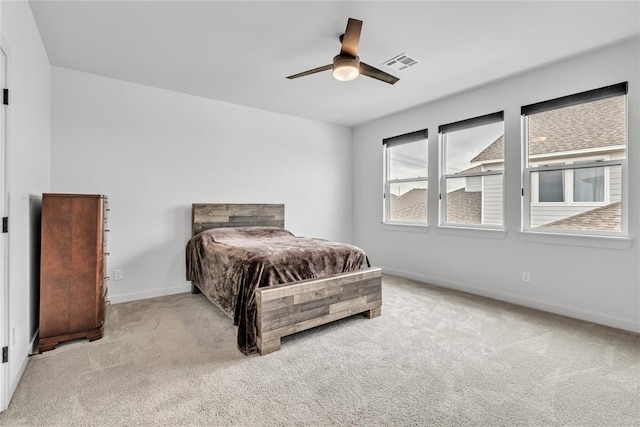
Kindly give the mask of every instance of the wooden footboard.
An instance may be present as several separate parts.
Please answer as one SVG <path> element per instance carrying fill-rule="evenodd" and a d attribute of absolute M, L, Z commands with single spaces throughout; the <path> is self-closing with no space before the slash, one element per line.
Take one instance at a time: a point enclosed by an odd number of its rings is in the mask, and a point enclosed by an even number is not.
<path fill-rule="evenodd" d="M 280 338 L 285 336 L 356 314 L 362 313 L 370 319 L 381 315 L 382 296 L 381 281 L 381 268 L 370 268 L 365 270 L 349 273 L 256 289 L 257 317 L 257 343 L 260 354 L 264 355 L 280 349 Z"/>

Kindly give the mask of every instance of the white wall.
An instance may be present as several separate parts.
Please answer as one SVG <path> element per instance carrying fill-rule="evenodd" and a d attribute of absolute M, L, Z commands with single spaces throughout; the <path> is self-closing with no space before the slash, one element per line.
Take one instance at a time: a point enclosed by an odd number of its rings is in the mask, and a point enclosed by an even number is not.
<path fill-rule="evenodd" d="M 2 3 L 2 44 L 8 55 L 7 83 L 10 90 L 10 104 L 8 110 L 8 139 L 9 241 L 10 262 L 9 269 L 10 331 L 15 329 L 15 342 L 10 332 L 9 353 L 11 391 L 15 388 L 27 361 L 27 356 L 31 351 L 31 344 L 37 330 L 37 315 L 39 287 L 39 233 L 41 194 L 49 190 L 50 176 L 50 65 L 28 3 L 14 1 Z"/>
<path fill-rule="evenodd" d="M 354 131 L 353 156 L 353 242 L 366 250 L 373 264 L 384 267 L 387 271 L 439 285 L 458 289 L 640 332 L 639 253 L 637 238 L 640 225 L 640 100 L 640 41 L 636 39 L 605 49 L 580 56 L 422 106 L 357 127 Z M 626 249 L 583 246 L 594 242 L 575 239 L 564 242 L 572 244 L 549 243 L 552 239 L 534 242 L 521 233 L 521 190 L 520 106 L 617 83 L 629 81 L 629 216 L 629 230 L 634 242 Z M 505 181 L 506 225 L 507 233 L 503 235 L 469 231 L 455 232 L 437 228 L 437 133 L 438 125 L 494 112 L 505 110 L 506 160 Z M 426 232 L 408 232 L 382 225 L 382 139 L 429 127 L 430 201 L 429 222 L 434 225 Z M 530 272 L 531 284 L 521 283 L 522 271 Z M 426 61 L 424 66 L 438 67 L 438 61 Z"/>
<path fill-rule="evenodd" d="M 122 301 L 186 291 L 190 285 L 185 279 L 185 245 L 190 235 L 191 203 L 198 202 L 263 203 L 285 203 L 286 227 L 296 234 L 351 242 L 351 129 L 341 127 L 83 73 L 62 68 L 52 67 L 52 191 L 58 192 L 102 193 L 109 197 L 109 272 L 113 277 L 113 269 L 124 269 L 124 281 L 109 281 L 110 301 Z"/>

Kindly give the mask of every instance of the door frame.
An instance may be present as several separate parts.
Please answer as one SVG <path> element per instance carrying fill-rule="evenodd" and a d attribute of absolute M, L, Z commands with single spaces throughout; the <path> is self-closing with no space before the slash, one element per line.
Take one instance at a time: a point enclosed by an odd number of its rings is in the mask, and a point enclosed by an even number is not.
<path fill-rule="evenodd" d="M 10 340 L 9 327 L 10 323 L 9 274 L 9 240 L 8 233 L 0 233 L 0 343 L 2 347 L 10 347 Z M 4 217 L 8 215 L 8 177 L 7 144 L 8 134 L 7 130 L 8 120 L 7 106 L 0 100 L 0 216 Z M 0 412 L 6 410 L 10 401 L 10 376 L 9 363 L 0 363 Z M 0 44 L 0 88 L 7 88 L 8 56 L 5 49 Z"/>

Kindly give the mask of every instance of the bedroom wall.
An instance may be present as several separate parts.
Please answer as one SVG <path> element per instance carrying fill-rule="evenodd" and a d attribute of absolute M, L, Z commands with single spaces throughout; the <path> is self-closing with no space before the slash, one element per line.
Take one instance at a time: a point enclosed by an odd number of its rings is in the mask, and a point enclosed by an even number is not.
<path fill-rule="evenodd" d="M 101 193 L 109 196 L 109 275 L 113 277 L 113 269 L 122 269 L 125 277 L 120 281 L 109 280 L 110 301 L 117 302 L 187 291 L 191 288 L 185 280 L 184 248 L 191 231 L 191 203 L 198 202 L 258 203 L 285 203 L 286 228 L 297 234 L 351 242 L 351 129 L 83 73 L 52 66 L 52 191 L 57 192 Z"/>
<path fill-rule="evenodd" d="M 638 232 L 640 228 L 640 91 L 639 40 L 635 39 L 557 63 L 359 126 L 354 131 L 353 156 L 353 227 L 354 243 L 364 248 L 375 265 L 382 266 L 388 272 L 434 284 L 640 332 L 640 297 Z M 617 83 L 629 81 L 629 140 L 628 147 L 629 231 L 633 240 L 630 245 L 595 239 L 531 239 L 520 232 L 521 196 L 520 106 Z M 449 230 L 437 227 L 437 188 L 438 174 L 437 131 L 439 125 L 501 110 L 505 111 L 506 150 L 507 166 L 505 172 L 506 233 L 496 233 Z M 429 128 L 429 151 L 430 195 L 429 228 L 420 232 L 382 225 L 382 139 L 420 129 Z M 528 285 L 520 280 L 523 270 L 530 273 L 531 280 Z M 437 61 L 426 61 L 421 67 L 437 66 Z"/>
<path fill-rule="evenodd" d="M 39 233 L 41 194 L 49 190 L 50 176 L 50 65 L 29 6 L 28 2 L 2 2 L 2 46 L 8 55 L 7 83 L 10 90 L 10 104 L 7 110 L 7 117 L 9 249 L 9 368 L 10 394 L 13 392 L 26 365 L 38 324 L 39 254 Z"/>

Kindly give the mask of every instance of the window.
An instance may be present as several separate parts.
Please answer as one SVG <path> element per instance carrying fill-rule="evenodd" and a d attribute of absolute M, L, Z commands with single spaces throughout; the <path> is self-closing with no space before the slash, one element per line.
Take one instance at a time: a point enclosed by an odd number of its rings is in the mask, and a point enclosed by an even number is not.
<path fill-rule="evenodd" d="M 391 138 L 384 139 L 383 144 L 385 155 L 384 214 L 384 223 L 426 225 L 428 216 L 428 131 L 425 129 Z"/>
<path fill-rule="evenodd" d="M 587 234 L 606 234 L 626 232 L 626 220 L 622 207 L 624 202 L 623 177 L 626 173 L 627 117 L 626 105 L 627 83 L 619 84 L 522 107 L 525 149 L 524 188 L 524 229 L 529 231 L 564 232 Z"/>
<path fill-rule="evenodd" d="M 538 202 L 565 202 L 564 181 L 564 171 L 560 170 L 550 170 L 552 171 L 539 172 L 538 180 L 539 185 Z"/>
<path fill-rule="evenodd" d="M 601 167 L 592 167 L 594 168 L 575 169 L 573 172 L 573 183 L 574 187 L 573 192 L 575 202 L 600 203 L 605 201 L 604 193 L 605 173 L 605 168 Z"/>
<path fill-rule="evenodd" d="M 503 112 L 491 114 L 441 126 L 439 127 L 442 171 L 440 186 L 440 197 L 441 213 L 440 224 L 445 225 L 482 227 L 483 228 L 503 228 L 503 181 L 504 159 L 504 125 Z"/>
<path fill-rule="evenodd" d="M 604 191 L 609 184 L 609 170 L 603 167 L 588 167 L 564 170 L 560 169 L 532 172 L 531 200 L 533 206 L 553 206 L 545 203 L 573 205 L 577 206 L 581 203 L 602 204 L 608 202 L 608 193 Z M 530 167 L 541 166 L 564 165 L 578 165 L 582 163 L 601 162 L 609 159 L 605 157 L 596 157 L 589 161 L 581 161 L 565 160 L 553 163 L 548 162 L 542 163 L 530 163 Z M 587 160 L 590 157 L 582 157 Z"/>

